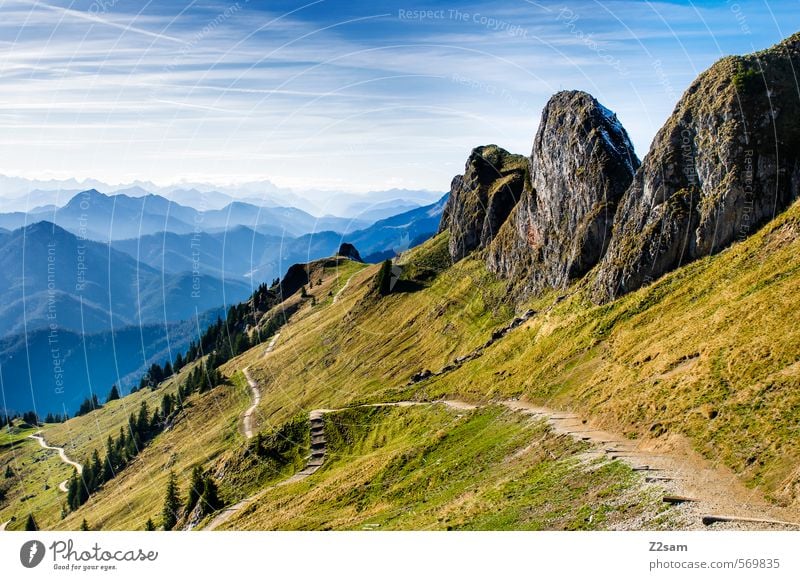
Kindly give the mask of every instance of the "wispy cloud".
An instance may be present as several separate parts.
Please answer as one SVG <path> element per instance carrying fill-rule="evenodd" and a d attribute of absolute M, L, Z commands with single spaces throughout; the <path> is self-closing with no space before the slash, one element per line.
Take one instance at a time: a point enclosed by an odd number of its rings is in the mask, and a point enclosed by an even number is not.
<path fill-rule="evenodd" d="M 565 0 L 560 3 L 526 1 L 406 3 L 379 0 L 368 3 L 274 0 L 267 9 L 257 2 L 108 2 L 52 0 L 48 2 L 4 1 L 0 33 L 0 172 L 35 177 L 41 172 L 118 182 L 134 179 L 173 180 L 184 178 L 225 181 L 266 178 L 286 186 L 378 189 L 388 185 L 445 189 L 473 146 L 493 142 L 520 153 L 529 151 L 541 108 L 554 90 L 577 88 L 590 91 L 620 115 L 641 155 L 693 76 L 723 55 L 766 47 L 800 27 L 796 1 L 771 1 L 771 15 L 759 1 L 739 0 L 736 13 L 726 2 L 642 2 L 630 0 Z M 436 16 L 414 18 L 406 15 L 416 9 L 435 9 Z"/>

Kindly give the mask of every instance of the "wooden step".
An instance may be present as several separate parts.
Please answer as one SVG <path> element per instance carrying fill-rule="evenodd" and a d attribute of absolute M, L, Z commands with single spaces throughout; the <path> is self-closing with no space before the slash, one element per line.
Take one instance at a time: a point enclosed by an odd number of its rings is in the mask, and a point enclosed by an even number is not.
<path fill-rule="evenodd" d="M 730 522 L 755 523 L 788 526 L 796 527 L 800 528 L 800 523 L 776 520 L 756 518 L 752 518 L 720 515 L 706 515 L 702 517 L 702 523 L 707 526 L 717 523 Z"/>
<path fill-rule="evenodd" d="M 674 495 L 668 495 L 663 497 L 663 502 L 675 505 L 685 503 L 697 502 L 700 501 L 699 499 L 682 496 Z"/>

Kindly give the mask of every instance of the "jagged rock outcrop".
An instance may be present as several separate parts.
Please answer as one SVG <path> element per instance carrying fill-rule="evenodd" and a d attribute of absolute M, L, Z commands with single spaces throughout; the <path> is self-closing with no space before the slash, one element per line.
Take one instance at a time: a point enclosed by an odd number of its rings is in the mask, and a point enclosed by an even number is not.
<path fill-rule="evenodd" d="M 283 278 L 280 282 L 277 293 L 280 300 L 284 300 L 291 296 L 298 291 L 305 285 L 309 283 L 308 265 L 299 263 L 289 267 Z"/>
<path fill-rule="evenodd" d="M 599 261 L 608 246 L 617 204 L 631 182 L 639 163 L 627 133 L 614 115 L 589 94 L 578 91 L 563 91 L 553 96 L 544 108 L 530 159 L 532 183 L 490 247 L 487 260 L 489 269 L 507 278 L 512 278 L 528 291 L 537 291 L 547 287 L 563 287 L 571 280 L 584 274 Z"/>
<path fill-rule="evenodd" d="M 357 262 L 363 262 L 363 261 L 358 251 L 354 245 L 349 243 L 342 243 L 339 248 L 336 256 L 344 257 Z"/>
<path fill-rule="evenodd" d="M 657 135 L 649 152 L 620 204 L 615 221 L 612 241 L 598 269 L 593 288 L 593 296 L 599 303 L 633 290 L 689 261 L 718 252 L 738 239 L 743 239 L 798 197 L 800 185 L 800 103 L 796 75 L 800 68 L 800 34 L 796 34 L 771 49 L 743 57 L 728 57 L 719 61 L 697 79 L 684 94 L 671 117 Z"/>
<path fill-rule="evenodd" d="M 443 211 L 439 232 L 450 229 L 449 249 L 451 257 L 455 262 L 476 249 L 487 247 L 521 197 L 529 181 L 528 161 L 524 156 L 512 154 L 494 144 L 475 148 L 471 153 L 467 161 L 464 174 L 455 177 L 452 182 L 450 195 Z"/>

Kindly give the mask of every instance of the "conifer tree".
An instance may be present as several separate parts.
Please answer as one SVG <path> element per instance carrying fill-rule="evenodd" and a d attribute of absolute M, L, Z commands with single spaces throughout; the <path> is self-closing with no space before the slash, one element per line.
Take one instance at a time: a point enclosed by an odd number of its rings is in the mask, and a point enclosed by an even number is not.
<path fill-rule="evenodd" d="M 155 531 L 155 526 L 152 520 L 152 518 L 148 518 L 148 519 L 145 524 L 144 530 L 147 531 Z"/>
<path fill-rule="evenodd" d="M 176 477 L 174 471 L 170 471 L 169 479 L 168 479 L 162 515 L 163 526 L 165 530 L 172 530 L 176 524 L 179 517 L 180 504 L 180 500 Z"/>
<path fill-rule="evenodd" d="M 173 410 L 174 401 L 171 394 L 167 393 L 162 397 L 161 406 L 161 413 L 165 419 L 166 418 L 169 417 Z"/>
<path fill-rule="evenodd" d="M 161 414 L 157 408 L 153 413 L 152 417 L 150 421 L 150 425 L 149 429 L 151 437 L 153 437 L 158 434 L 161 430 L 162 423 Z"/>
<path fill-rule="evenodd" d="M 81 531 L 90 531 L 90 529 L 88 525 L 87 520 L 84 518 L 82 521 L 80 528 Z"/>
<path fill-rule="evenodd" d="M 106 449 L 106 458 L 103 473 L 103 481 L 109 481 L 113 478 L 119 463 L 116 452 L 116 449 L 111 436 L 109 435 L 107 440 Z"/>
<path fill-rule="evenodd" d="M 376 279 L 376 285 L 377 289 L 382 296 L 385 296 L 389 294 L 391 290 L 391 280 L 392 260 L 385 260 L 382 264 Z"/>
<path fill-rule="evenodd" d="M 67 504 L 72 511 L 76 510 L 79 506 L 78 500 L 79 496 L 79 485 L 77 477 L 76 472 L 73 472 L 68 481 L 67 488 Z"/>
<path fill-rule="evenodd" d="M 107 397 L 107 402 L 120 399 L 120 394 L 118 388 L 116 384 L 115 384 L 113 385 L 112 385 L 111 389 Z"/>
<path fill-rule="evenodd" d="M 84 487 L 85 486 L 87 495 L 91 494 L 96 488 L 96 477 L 91 461 L 86 461 L 81 475 L 82 477 Z"/>
<path fill-rule="evenodd" d="M 203 495 L 205 487 L 204 484 L 204 479 L 202 470 L 200 466 L 195 466 L 193 469 L 187 498 L 186 511 L 190 512 L 193 510 L 197 503 Z"/>
<path fill-rule="evenodd" d="M 38 531 L 39 529 L 37 524 L 32 514 L 29 514 L 25 525 L 25 531 Z"/>
<path fill-rule="evenodd" d="M 136 423 L 136 431 L 143 442 L 149 439 L 150 424 L 148 407 L 146 402 L 142 401 Z"/>
<path fill-rule="evenodd" d="M 204 488 L 201 500 L 201 510 L 203 515 L 207 515 L 216 511 L 222 507 L 222 503 L 219 498 L 217 485 L 211 476 L 207 476 L 204 481 Z"/>
<path fill-rule="evenodd" d="M 93 451 L 91 463 L 92 468 L 95 478 L 96 485 L 98 486 L 102 483 L 102 479 L 103 465 L 99 453 L 97 449 Z"/>

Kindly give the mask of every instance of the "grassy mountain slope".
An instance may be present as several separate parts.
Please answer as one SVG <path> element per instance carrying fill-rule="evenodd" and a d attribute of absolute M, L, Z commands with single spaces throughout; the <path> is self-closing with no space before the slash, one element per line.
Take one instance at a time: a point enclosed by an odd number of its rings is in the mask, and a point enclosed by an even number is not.
<path fill-rule="evenodd" d="M 642 494 L 635 484 L 639 477 L 621 464 L 603 459 L 592 460 L 580 454 L 584 446 L 555 437 L 543 425 L 499 407 L 459 413 L 438 405 L 431 407 L 360 408 L 330 415 L 326 428 L 330 451 L 326 467 L 313 478 L 291 485 L 275 487 L 225 524 L 225 529 L 589 529 L 630 526 L 634 520 L 652 529 L 668 525 L 669 517 L 658 496 Z"/>
<path fill-rule="evenodd" d="M 217 479 L 223 499 L 231 505 L 300 469 L 309 442 L 300 434 L 309 410 L 376 402 L 454 397 L 481 402 L 517 397 L 579 412 L 597 424 L 670 452 L 695 451 L 727 467 L 774 502 L 797 506 L 800 488 L 798 422 L 800 410 L 800 332 L 793 323 L 800 285 L 800 204 L 796 204 L 752 237 L 713 257 L 700 260 L 608 305 L 595 306 L 580 283 L 561 295 L 547 294 L 515 310 L 534 309 L 538 313 L 473 359 L 454 366 L 453 360 L 473 352 L 516 314 L 504 284 L 487 273 L 479 255 L 449 265 L 446 232 L 403 256 L 404 273 L 391 294 L 381 298 L 374 288 L 378 267 L 335 261 L 313 264 L 309 297 L 291 296 L 283 307 L 293 314 L 269 355 L 261 344 L 221 367 L 232 383 L 190 398 L 184 419 L 155 439 L 122 474 L 66 519 L 47 515 L 53 526 L 76 529 L 83 518 L 105 529 L 138 529 L 149 516 L 157 519 L 168 470 L 174 468 L 184 491 L 193 465 L 200 464 Z M 376 524 L 388 528 L 501 528 L 668 527 L 679 525 L 679 514 L 657 508 L 638 476 L 618 462 L 589 465 L 581 457 L 581 446 L 513 413 L 491 406 L 461 413 L 435 406 L 345 411 L 328 415 L 329 459 L 320 471 L 304 481 L 266 491 L 257 504 L 228 521 L 227 526 L 249 528 L 359 528 Z M 261 443 L 242 437 L 240 416 L 251 400 L 240 370 L 246 367 L 262 388 L 262 398 L 255 417 Z M 81 420 L 112 424 L 109 407 L 44 432 L 56 442 L 66 442 Z M 425 368 L 436 372 L 450 364 L 450 371 L 413 384 L 409 378 Z M 20 505 L 3 506 L 0 517 L 26 514 Z M 42 485 L 40 475 L 30 474 L 29 486 Z"/>

